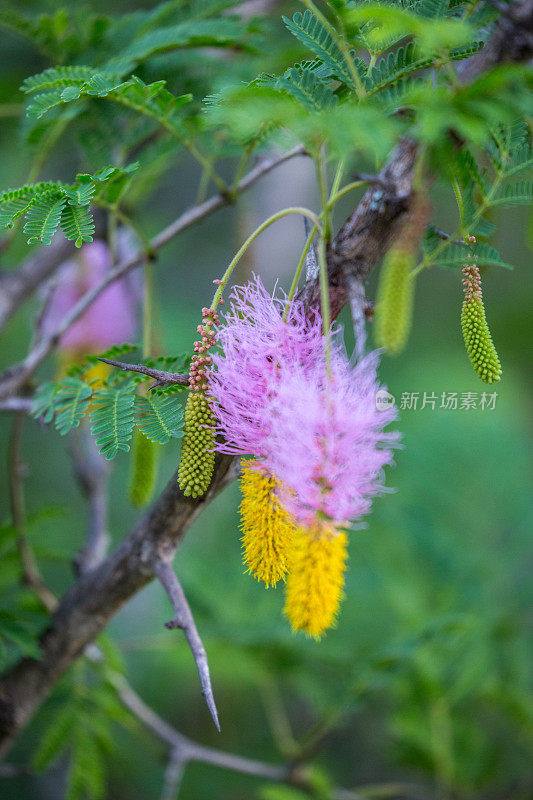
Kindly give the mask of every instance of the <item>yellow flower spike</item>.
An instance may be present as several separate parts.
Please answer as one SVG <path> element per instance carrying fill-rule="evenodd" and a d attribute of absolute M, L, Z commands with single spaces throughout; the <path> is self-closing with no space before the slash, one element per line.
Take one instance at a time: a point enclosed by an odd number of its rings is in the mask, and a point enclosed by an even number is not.
<path fill-rule="evenodd" d="M 272 586 L 285 577 L 288 570 L 295 530 L 291 518 L 284 509 L 275 493 L 278 483 L 274 477 L 252 461 L 244 463 L 241 481 L 242 499 L 240 508 L 243 550 L 243 557 L 250 573 L 268 586 Z"/>
<path fill-rule="evenodd" d="M 285 612 L 293 629 L 302 631 L 317 638 L 334 624 L 343 592 L 345 566 L 347 558 L 347 534 L 343 531 L 337 531 L 329 526 L 322 525 L 307 530 L 300 527 L 296 533 L 292 560 L 286 586 Z"/>

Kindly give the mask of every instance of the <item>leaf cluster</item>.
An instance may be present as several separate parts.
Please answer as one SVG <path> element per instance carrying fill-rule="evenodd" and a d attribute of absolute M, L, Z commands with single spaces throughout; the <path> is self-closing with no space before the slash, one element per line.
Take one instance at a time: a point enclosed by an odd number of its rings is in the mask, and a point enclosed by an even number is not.
<path fill-rule="evenodd" d="M 91 431 L 101 454 L 108 460 L 114 458 L 118 452 L 128 452 L 135 427 L 139 429 L 151 442 L 162 445 L 183 435 L 183 410 L 178 395 L 181 387 L 174 386 L 149 392 L 145 384 L 154 380 L 137 373 L 112 372 L 107 378 L 89 378 L 88 371 L 98 362 L 97 357 L 88 357 L 84 365 L 75 367 L 62 381 L 49 381 L 40 385 L 35 394 L 31 413 L 34 418 L 41 419 L 48 424 L 53 423 L 60 435 L 65 435 L 73 429 L 77 428 L 86 417 L 90 419 Z M 157 368 L 184 373 L 189 360 L 182 356 L 158 359 L 150 363 Z M 107 352 L 104 357 L 115 358 L 131 348 L 125 345 Z"/>

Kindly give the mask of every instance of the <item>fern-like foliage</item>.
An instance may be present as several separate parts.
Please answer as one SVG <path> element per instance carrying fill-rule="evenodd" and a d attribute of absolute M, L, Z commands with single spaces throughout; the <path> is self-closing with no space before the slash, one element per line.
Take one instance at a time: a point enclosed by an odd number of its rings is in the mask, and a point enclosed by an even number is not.
<path fill-rule="evenodd" d="M 310 10 L 306 10 L 303 14 L 299 12 L 293 15 L 292 20 L 283 16 L 283 20 L 290 32 L 310 50 L 317 55 L 323 64 L 331 71 L 331 75 L 354 89 L 352 74 L 345 57 L 330 33 L 321 22 Z M 366 66 L 361 59 L 356 59 L 352 51 L 350 54 L 354 61 L 354 65 L 362 72 L 366 71 Z"/>
<path fill-rule="evenodd" d="M 179 438 L 183 436 L 183 409 L 175 395 L 159 395 L 153 394 L 145 397 L 141 396 L 137 397 L 136 405 L 138 416 L 138 426 L 146 438 L 159 444 L 165 444 L 172 438 Z"/>
<path fill-rule="evenodd" d="M 108 460 L 114 458 L 119 451 L 128 452 L 134 427 L 134 405 L 135 399 L 133 382 L 129 382 L 113 390 L 101 389 L 95 392 L 93 400 L 94 408 L 91 415 L 91 431 L 101 452 Z"/>
<path fill-rule="evenodd" d="M 91 212 L 80 206 L 68 205 L 64 210 L 61 219 L 61 226 L 67 240 L 74 240 L 76 247 L 81 247 L 82 243 L 92 241 L 95 228 Z"/>
<path fill-rule="evenodd" d="M 60 385 L 53 399 L 53 403 L 55 415 L 55 425 L 60 434 L 64 435 L 74 428 L 78 427 L 82 419 L 85 415 L 88 409 L 89 403 L 92 393 L 91 387 L 86 383 L 74 377 L 67 377 Z"/>
<path fill-rule="evenodd" d="M 0 192 L 0 228 L 11 228 L 20 217 L 25 216 L 24 231 L 27 235 L 28 243 L 39 242 L 48 246 L 60 224 L 67 238 L 75 241 L 77 248 L 83 243 L 92 241 L 94 225 L 89 206 L 91 199 L 101 197 L 108 200 L 119 195 L 138 165 L 134 163 L 124 168 L 106 167 L 93 175 L 79 174 L 74 183 L 70 185 L 59 182 L 42 182 Z"/>

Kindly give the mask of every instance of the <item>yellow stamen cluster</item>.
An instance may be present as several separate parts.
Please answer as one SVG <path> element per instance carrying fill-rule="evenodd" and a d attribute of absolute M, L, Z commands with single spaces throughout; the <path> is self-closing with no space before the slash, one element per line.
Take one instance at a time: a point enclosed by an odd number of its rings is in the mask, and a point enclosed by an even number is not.
<path fill-rule="evenodd" d="M 463 336 L 468 356 L 476 373 L 482 381 L 489 384 L 500 381 L 502 372 L 500 363 L 490 332 L 486 318 L 481 289 L 481 279 L 477 265 L 468 265 L 463 268 L 463 283 L 465 294 L 465 299 L 462 306 L 461 321 Z"/>
<path fill-rule="evenodd" d="M 215 454 L 214 450 L 215 436 L 215 419 L 208 399 L 202 391 L 191 391 L 186 404 L 184 416 L 184 434 L 182 442 L 180 463 L 178 474 L 178 484 L 185 495 L 195 498 L 203 495 L 207 490 L 210 484 L 214 467 Z"/>
<path fill-rule="evenodd" d="M 317 637 L 334 624 L 342 595 L 344 583 L 344 574 L 347 555 L 347 537 L 345 531 L 337 531 L 329 526 L 321 525 L 309 530 L 299 529 L 295 537 L 291 566 L 286 585 L 286 595 L 285 612 L 293 628 Z"/>
<path fill-rule="evenodd" d="M 146 437 L 138 428 L 134 435 L 132 453 L 129 493 L 131 504 L 135 507 L 142 507 L 150 501 L 154 491 L 157 472 L 156 467 L 157 445 Z"/>
<path fill-rule="evenodd" d="M 249 461 L 244 464 L 241 482 L 242 498 L 240 510 L 244 561 L 252 575 L 269 586 L 275 585 L 278 581 L 285 578 L 289 565 L 295 530 L 291 519 L 280 503 L 276 493 L 278 482 L 272 475 Z"/>
<path fill-rule="evenodd" d="M 378 345 L 384 347 L 387 352 L 392 355 L 400 353 L 405 346 L 410 332 L 412 316 L 414 293 L 414 280 L 410 275 L 413 264 L 412 254 L 407 250 L 393 247 L 387 254 L 381 269 L 375 314 L 375 334 Z"/>

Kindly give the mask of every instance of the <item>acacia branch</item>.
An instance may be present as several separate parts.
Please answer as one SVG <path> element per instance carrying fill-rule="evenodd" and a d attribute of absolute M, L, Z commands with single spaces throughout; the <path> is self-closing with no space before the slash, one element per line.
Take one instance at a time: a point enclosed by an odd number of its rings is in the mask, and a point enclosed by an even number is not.
<path fill-rule="evenodd" d="M 217 730 L 220 732 L 220 725 L 212 688 L 210 674 L 206 652 L 195 624 L 193 616 L 181 585 L 169 561 L 162 557 L 158 557 L 154 565 L 155 573 L 168 595 L 174 611 L 174 617 L 164 625 L 169 629 L 181 628 L 185 635 L 198 670 L 203 694 Z"/>
<path fill-rule="evenodd" d="M 30 351 L 23 361 L 8 368 L 0 378 L 0 398 L 4 398 L 18 391 L 43 362 L 61 338 L 108 286 L 145 261 L 145 248 L 113 267 L 97 285 L 85 293 L 64 318 L 59 322 L 54 331 L 41 339 Z M 192 226 L 232 201 L 226 194 L 218 193 L 202 203 L 187 210 L 150 241 L 150 250 L 155 253 L 184 230 Z M 263 160 L 240 181 L 235 194 L 240 194 L 254 184 L 258 179 L 286 161 L 296 156 L 305 154 L 304 146 L 297 146 L 286 153 Z"/>
<path fill-rule="evenodd" d="M 177 385 L 188 386 L 189 382 L 189 375 L 186 373 L 177 373 L 160 370 L 143 365 L 138 365 L 109 359 L 100 357 L 98 360 L 125 371 L 130 371 L 144 374 L 155 379 L 155 383 L 149 388 L 154 388 L 159 385 L 167 385 L 172 384 Z"/>

